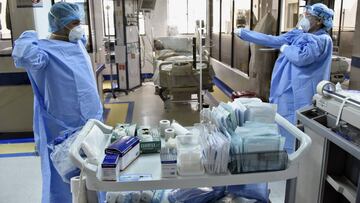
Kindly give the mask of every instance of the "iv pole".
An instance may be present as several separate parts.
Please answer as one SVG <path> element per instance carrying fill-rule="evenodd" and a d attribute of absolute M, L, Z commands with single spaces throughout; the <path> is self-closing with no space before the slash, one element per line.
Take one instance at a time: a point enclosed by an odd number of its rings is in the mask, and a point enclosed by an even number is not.
<path fill-rule="evenodd" d="M 111 60 L 112 60 L 111 57 L 110 34 L 110 24 L 109 19 L 110 21 L 109 14 L 110 6 L 108 5 L 106 6 L 107 12 L 107 23 L 108 33 L 109 31 L 107 39 L 108 45 L 107 50 L 107 54 L 109 58 L 110 66 L 110 77 L 111 87 L 111 91 L 113 98 L 116 98 L 115 91 L 114 93 L 113 80 L 113 64 Z"/>

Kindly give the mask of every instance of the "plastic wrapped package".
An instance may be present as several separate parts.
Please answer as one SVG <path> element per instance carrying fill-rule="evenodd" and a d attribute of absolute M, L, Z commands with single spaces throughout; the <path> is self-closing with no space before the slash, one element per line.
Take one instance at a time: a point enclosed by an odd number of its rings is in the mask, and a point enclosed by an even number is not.
<path fill-rule="evenodd" d="M 179 175 L 185 176 L 200 175 L 204 174 L 204 167 L 202 161 L 201 149 L 199 145 L 197 147 L 187 148 L 178 148 L 178 152 L 177 165 Z"/>
<path fill-rule="evenodd" d="M 210 128 L 203 128 L 200 138 L 203 152 L 202 150 L 204 164 L 206 171 L 211 174 L 224 174 L 228 172 L 227 167 L 229 161 L 230 143 L 231 145 L 230 137 L 227 136 L 218 131 L 215 127 L 207 126 Z"/>
<path fill-rule="evenodd" d="M 141 191 L 121 192 L 107 192 L 106 195 L 106 203 L 161 203 L 163 199 L 164 190 L 156 191 L 149 190 L 147 191 Z"/>
<path fill-rule="evenodd" d="M 171 124 L 171 128 L 173 128 L 175 130 L 176 136 L 179 135 L 184 135 L 190 133 L 189 130 L 188 130 L 181 125 L 177 122 L 174 119 Z"/>
<path fill-rule="evenodd" d="M 72 144 L 75 140 L 78 134 L 78 132 L 76 132 L 71 135 L 61 143 L 57 145 L 55 145 L 53 151 L 51 152 L 50 157 L 56 170 L 62 178 L 64 182 L 69 183 L 71 178 L 80 174 L 80 170 L 74 165 L 70 157 L 69 151 Z"/>
<path fill-rule="evenodd" d="M 235 113 L 237 121 L 237 126 L 243 126 L 243 125 L 245 122 L 245 114 L 247 109 L 246 108 L 242 103 L 238 102 L 233 102 L 228 104 L 231 106 L 232 106 L 235 111 Z"/>
<path fill-rule="evenodd" d="M 279 135 L 273 135 L 269 136 L 248 136 L 243 138 L 243 152 L 246 153 L 257 152 L 276 151 L 281 151 L 281 143 L 283 143 L 285 138 Z"/>
<path fill-rule="evenodd" d="M 218 203 L 255 203 L 258 201 L 254 199 L 249 199 L 242 197 L 238 197 L 232 194 L 229 194 L 217 201 L 215 202 Z"/>
<path fill-rule="evenodd" d="M 230 104 L 226 104 L 222 102 L 221 101 L 220 106 L 222 106 L 230 115 L 229 114 L 230 122 L 229 124 L 234 131 L 235 129 L 238 124 L 238 120 L 236 116 L 235 110 Z"/>
<path fill-rule="evenodd" d="M 171 191 L 168 195 L 168 199 L 170 203 L 205 203 L 209 202 L 214 201 L 224 196 L 225 188 L 226 187 L 212 187 L 214 188 L 208 187 L 202 187 L 204 188 L 183 189 L 176 189 Z"/>
<path fill-rule="evenodd" d="M 237 98 L 233 101 L 236 103 L 240 103 L 246 105 L 244 104 L 255 103 L 262 103 L 262 100 L 258 98 Z"/>
<path fill-rule="evenodd" d="M 228 186 L 227 189 L 227 193 L 232 194 L 238 197 L 243 197 L 249 199 L 255 199 L 260 203 L 268 203 L 269 201 L 269 192 L 267 183 L 262 183 L 258 184 L 254 184 L 240 185 Z"/>
<path fill-rule="evenodd" d="M 247 126 L 241 127 L 237 127 L 235 130 L 235 135 L 242 137 L 260 136 L 266 136 L 279 135 L 277 128 L 275 128 L 261 127 L 260 124 L 257 128 L 256 126 L 252 127 Z"/>
<path fill-rule="evenodd" d="M 264 103 L 259 103 L 255 102 L 253 103 L 249 103 L 245 105 L 247 108 L 247 110 L 245 116 L 245 120 L 247 121 L 251 121 L 267 123 L 275 123 L 275 117 L 277 110 L 277 106 L 276 104 Z"/>

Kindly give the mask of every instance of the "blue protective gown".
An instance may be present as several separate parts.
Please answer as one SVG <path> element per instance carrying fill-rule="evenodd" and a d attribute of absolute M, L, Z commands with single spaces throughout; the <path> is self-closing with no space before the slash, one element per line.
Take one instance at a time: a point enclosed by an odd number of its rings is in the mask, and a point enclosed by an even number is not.
<path fill-rule="evenodd" d="M 240 38 L 247 41 L 260 45 L 279 49 L 284 44 L 289 44 L 279 56 L 275 64 L 272 75 L 269 101 L 278 105 L 278 113 L 294 124 L 296 123 L 296 116 L 295 111 L 302 107 L 311 104 L 313 95 L 316 93 L 316 85 L 322 80 L 329 80 L 332 57 L 332 39 L 325 30 L 321 29 L 314 33 L 306 33 L 301 30 L 296 29 L 279 36 L 268 35 L 244 29 L 242 29 Z M 285 149 L 290 153 L 294 148 L 295 138 L 280 127 L 280 133 L 286 137 Z"/>
<path fill-rule="evenodd" d="M 75 130 L 85 125 L 86 121 L 91 118 L 101 120 L 103 111 L 98 93 L 90 58 L 84 46 L 84 42 L 80 40 L 76 43 L 54 40 L 38 40 L 36 32 L 31 31 L 26 31 L 15 42 L 14 50 L 12 55 L 14 59 L 16 67 L 21 67 L 25 68 L 31 81 L 34 94 L 34 116 L 33 127 L 36 143 L 41 159 L 41 165 L 43 182 L 42 189 L 42 203 L 62 203 L 71 202 L 71 198 L 70 185 L 64 182 L 55 169 L 50 158 L 51 146 L 56 138 L 65 134 L 70 134 Z"/>

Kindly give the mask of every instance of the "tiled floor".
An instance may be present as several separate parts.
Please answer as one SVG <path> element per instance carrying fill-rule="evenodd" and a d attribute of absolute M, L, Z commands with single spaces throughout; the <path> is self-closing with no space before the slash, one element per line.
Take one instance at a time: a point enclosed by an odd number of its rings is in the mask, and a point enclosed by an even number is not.
<path fill-rule="evenodd" d="M 16 158 L 0 158 L 0 202 L 15 203 L 23 202 L 32 203 L 39 203 L 41 198 L 41 184 L 40 161 L 39 157 L 18 157 Z M 195 110 L 197 105 L 185 104 L 177 104 L 171 105 L 170 111 L 165 111 L 164 108 L 163 103 L 159 96 L 154 95 L 154 86 L 150 83 L 145 83 L 142 87 L 135 90 L 127 96 L 120 96 L 114 100 L 120 102 L 135 101 L 135 106 L 133 116 L 133 122 L 142 125 L 148 125 L 153 126 L 157 124 L 159 120 L 166 118 L 169 119 L 174 119 L 184 125 L 191 125 L 199 120 L 198 112 Z M 270 183 L 270 197 L 272 203 L 277 203 L 284 202 L 285 186 L 285 181 Z"/>

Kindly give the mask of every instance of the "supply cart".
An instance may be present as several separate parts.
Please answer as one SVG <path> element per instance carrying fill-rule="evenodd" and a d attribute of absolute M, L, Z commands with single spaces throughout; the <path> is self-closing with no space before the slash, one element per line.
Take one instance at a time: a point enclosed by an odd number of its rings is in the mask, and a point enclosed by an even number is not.
<path fill-rule="evenodd" d="M 71 181 L 71 189 L 73 196 L 73 202 L 96 202 L 96 200 L 91 200 L 88 196 L 95 191 L 134 191 L 164 189 L 205 187 L 232 185 L 248 184 L 287 180 L 285 202 L 294 202 L 296 186 L 296 179 L 299 172 L 300 160 L 307 152 L 311 144 L 311 139 L 305 134 L 281 116 L 277 114 L 275 119 L 278 124 L 286 129 L 295 136 L 299 143 L 299 146 L 295 152 L 289 155 L 289 161 L 286 169 L 281 171 L 266 172 L 239 174 L 234 175 L 230 174 L 224 175 L 208 175 L 184 177 L 178 176 L 175 178 L 161 178 L 161 163 L 159 154 L 154 154 L 142 155 L 137 159 L 124 171 L 119 175 L 134 174 L 147 174 L 151 177 L 146 180 L 140 180 L 123 182 L 111 181 L 103 181 L 98 178 L 99 169 L 102 159 L 105 147 L 109 144 L 112 127 L 107 126 L 96 120 L 89 120 L 80 133 L 70 149 L 70 156 L 77 167 L 81 169 L 81 173 L 80 177 L 74 177 Z M 95 157 L 87 157 L 85 160 L 82 155 L 84 146 L 92 143 L 92 151 Z M 95 137 L 98 136 L 101 131 L 104 138 L 96 141 Z"/>

